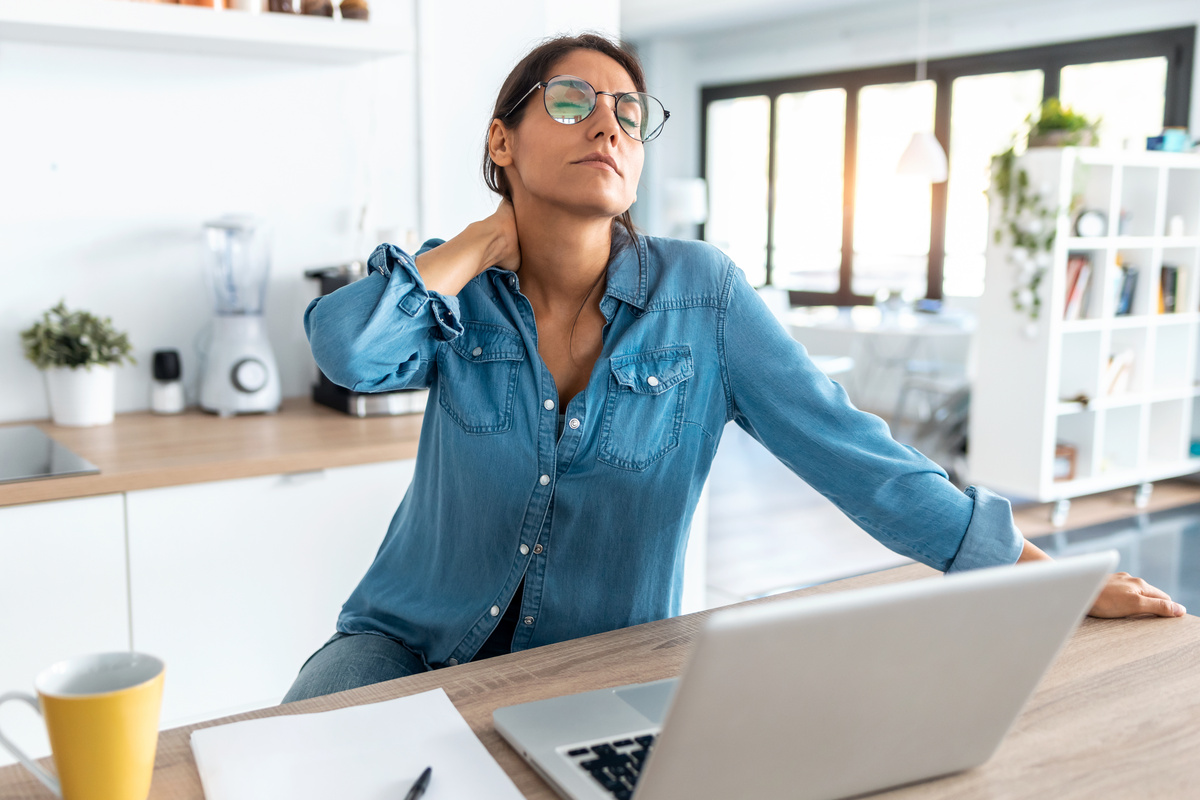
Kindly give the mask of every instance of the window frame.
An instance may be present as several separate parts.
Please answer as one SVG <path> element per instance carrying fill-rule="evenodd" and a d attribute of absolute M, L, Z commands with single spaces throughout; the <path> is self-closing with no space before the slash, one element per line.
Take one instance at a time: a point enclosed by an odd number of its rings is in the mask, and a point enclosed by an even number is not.
<path fill-rule="evenodd" d="M 959 77 L 1040 69 L 1043 73 L 1043 99 L 1059 96 L 1062 68 L 1073 65 L 1156 57 L 1167 58 L 1163 127 L 1188 126 L 1197 26 L 1169 29 L 934 60 L 927 62 L 927 79 L 935 84 L 935 114 L 934 135 L 949 153 L 953 81 Z M 791 305 L 861 305 L 873 303 L 875 298 L 852 293 L 859 90 L 868 85 L 911 82 L 915 80 L 916 62 L 716 86 L 701 87 L 700 176 L 707 179 L 708 143 L 708 109 L 712 102 L 754 96 L 769 97 L 766 286 L 774 283 L 777 99 L 783 94 L 840 88 L 846 90 L 846 107 L 843 176 L 842 252 L 838 290 L 834 293 L 788 290 Z M 932 185 L 930 243 L 927 269 L 927 299 L 941 300 L 943 296 L 948 181 Z M 706 226 L 700 225 L 700 237 L 704 239 Z"/>

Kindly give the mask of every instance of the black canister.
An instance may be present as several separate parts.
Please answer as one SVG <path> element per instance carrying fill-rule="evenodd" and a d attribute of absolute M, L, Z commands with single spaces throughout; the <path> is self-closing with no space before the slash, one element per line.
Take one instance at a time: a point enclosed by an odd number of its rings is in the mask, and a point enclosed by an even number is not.
<path fill-rule="evenodd" d="M 168 349 L 155 351 L 153 355 L 153 379 L 151 393 L 151 411 L 160 414 L 176 414 L 184 411 L 185 403 L 181 380 L 181 364 L 178 350 Z"/>

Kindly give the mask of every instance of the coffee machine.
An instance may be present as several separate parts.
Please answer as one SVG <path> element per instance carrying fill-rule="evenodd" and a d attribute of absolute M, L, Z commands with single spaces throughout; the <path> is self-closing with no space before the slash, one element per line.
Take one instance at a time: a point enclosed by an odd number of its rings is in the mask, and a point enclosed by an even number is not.
<path fill-rule="evenodd" d="M 244 215 L 228 215 L 205 224 L 207 267 L 205 272 L 215 300 L 215 314 L 201 374 L 200 405 L 204 410 L 226 416 L 243 413 L 274 412 L 280 407 L 281 391 L 278 368 L 268 337 L 262 312 L 270 265 L 268 232 L 260 220 Z"/>

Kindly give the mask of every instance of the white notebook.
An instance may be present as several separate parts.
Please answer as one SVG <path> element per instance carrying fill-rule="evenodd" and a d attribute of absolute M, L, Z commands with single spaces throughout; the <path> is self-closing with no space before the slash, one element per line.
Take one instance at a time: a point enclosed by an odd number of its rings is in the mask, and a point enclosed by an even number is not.
<path fill-rule="evenodd" d="M 207 800 L 259 800 L 274 797 L 302 800 L 344 797 L 359 800 L 396 800 L 402 798 L 427 765 L 433 769 L 425 800 L 444 800 L 469 797 L 478 800 L 520 800 L 522 795 L 481 743 L 441 688 L 394 700 L 324 712 L 256 719 L 193 731 L 190 741 Z"/>

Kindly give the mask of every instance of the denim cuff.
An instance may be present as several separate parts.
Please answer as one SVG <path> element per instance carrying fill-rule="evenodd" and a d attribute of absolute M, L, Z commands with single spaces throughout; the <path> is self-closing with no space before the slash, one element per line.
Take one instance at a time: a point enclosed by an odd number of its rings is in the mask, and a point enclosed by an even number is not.
<path fill-rule="evenodd" d="M 442 339 L 448 341 L 455 338 L 464 331 L 459 319 L 460 315 L 459 301 L 456 296 L 449 296 L 427 289 L 419 272 L 416 267 L 414 257 L 392 244 L 380 244 L 368 258 L 368 273 L 377 272 L 389 281 L 389 291 L 394 293 L 397 307 L 412 318 L 421 315 L 427 304 L 431 310 L 434 322 L 440 331 Z"/>
<path fill-rule="evenodd" d="M 1009 500 L 986 489 L 971 486 L 965 492 L 973 501 L 972 515 L 959 549 L 945 572 L 952 572 L 1015 563 L 1023 550 L 1024 539 L 1014 522 Z"/>

